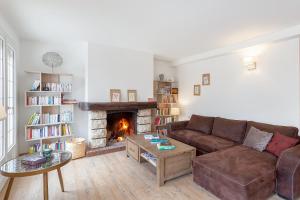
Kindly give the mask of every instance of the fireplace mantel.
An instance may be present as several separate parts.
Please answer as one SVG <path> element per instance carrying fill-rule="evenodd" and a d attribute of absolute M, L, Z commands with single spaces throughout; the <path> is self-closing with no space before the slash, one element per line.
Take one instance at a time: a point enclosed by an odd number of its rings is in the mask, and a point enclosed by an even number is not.
<path fill-rule="evenodd" d="M 112 102 L 79 102 L 79 107 L 81 110 L 88 111 L 95 111 L 99 110 L 106 111 L 125 110 L 135 110 L 146 109 L 157 108 L 157 102 Z"/>

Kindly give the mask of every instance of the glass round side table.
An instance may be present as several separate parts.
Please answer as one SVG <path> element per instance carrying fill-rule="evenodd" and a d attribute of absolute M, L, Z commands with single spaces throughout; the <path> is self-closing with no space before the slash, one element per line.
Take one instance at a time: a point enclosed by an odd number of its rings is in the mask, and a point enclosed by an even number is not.
<path fill-rule="evenodd" d="M 60 152 L 56 152 L 52 153 L 52 156 L 50 160 L 42 164 L 34 165 L 34 166 L 22 164 L 22 160 L 26 155 L 20 156 L 5 163 L 1 166 L 0 171 L 1 175 L 8 177 L 9 177 L 9 182 L 5 195 L 4 200 L 8 200 L 9 194 L 15 177 L 20 177 L 31 176 L 39 174 L 43 174 L 43 184 L 44 200 L 48 200 L 48 172 L 53 170 L 57 170 L 59 178 L 61 188 L 62 192 L 64 192 L 64 188 L 62 175 L 61 172 L 61 168 L 69 162 L 70 162 L 72 158 L 72 154 L 70 152 L 66 151 L 62 151 Z"/>

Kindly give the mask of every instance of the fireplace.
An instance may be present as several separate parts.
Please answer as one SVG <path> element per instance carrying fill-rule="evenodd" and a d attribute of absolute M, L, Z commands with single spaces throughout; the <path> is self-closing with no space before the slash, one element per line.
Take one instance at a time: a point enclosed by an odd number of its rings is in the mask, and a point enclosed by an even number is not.
<path fill-rule="evenodd" d="M 152 118 L 155 112 L 157 106 L 157 102 L 116 102 L 112 103 L 108 102 L 80 102 L 79 106 L 81 110 L 88 111 L 88 149 L 86 153 L 87 156 L 99 155 L 101 154 L 123 150 L 125 150 L 125 143 L 124 139 L 128 136 L 134 134 L 141 134 L 148 133 L 153 130 L 152 127 Z"/>
<path fill-rule="evenodd" d="M 108 111 L 107 114 L 107 128 L 106 126 L 107 132 L 107 141 L 108 145 L 112 145 L 116 143 L 116 142 L 120 142 L 124 141 L 126 137 L 132 135 L 136 133 L 136 124 L 137 112 L 135 111 L 126 111 L 122 112 L 118 111 Z"/>

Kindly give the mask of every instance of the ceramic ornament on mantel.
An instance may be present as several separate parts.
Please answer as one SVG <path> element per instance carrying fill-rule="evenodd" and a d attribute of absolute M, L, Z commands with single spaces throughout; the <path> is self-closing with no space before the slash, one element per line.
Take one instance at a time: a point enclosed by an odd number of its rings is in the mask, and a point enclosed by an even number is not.
<path fill-rule="evenodd" d="M 42 58 L 43 63 L 48 66 L 52 68 L 52 74 L 54 70 L 54 68 L 59 67 L 63 64 L 63 58 L 56 52 L 48 52 L 44 54 Z"/>

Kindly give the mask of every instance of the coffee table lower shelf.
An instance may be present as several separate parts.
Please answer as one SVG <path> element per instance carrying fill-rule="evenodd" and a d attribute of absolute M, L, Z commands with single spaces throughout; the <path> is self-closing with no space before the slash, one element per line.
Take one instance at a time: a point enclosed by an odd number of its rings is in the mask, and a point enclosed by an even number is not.
<path fill-rule="evenodd" d="M 178 147 L 177 151 L 173 150 L 168 150 L 168 153 L 163 152 L 161 151 L 155 150 L 156 156 L 153 152 L 155 151 L 152 149 L 156 148 L 156 145 L 147 144 L 147 142 L 140 139 L 142 138 L 131 137 L 126 138 L 126 149 L 127 157 L 131 157 L 140 163 L 144 160 L 148 161 L 152 165 L 156 168 L 157 183 L 158 187 L 164 185 L 165 181 L 187 174 L 192 173 L 192 161 L 196 155 L 196 150 L 195 148 L 180 142 L 174 141 Z M 155 159 L 151 159 L 145 154 L 151 154 Z"/>

